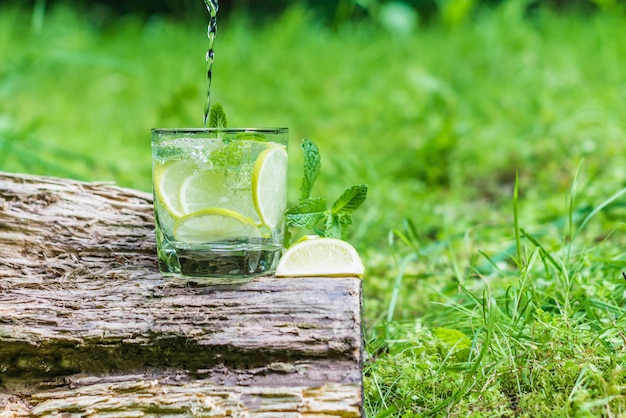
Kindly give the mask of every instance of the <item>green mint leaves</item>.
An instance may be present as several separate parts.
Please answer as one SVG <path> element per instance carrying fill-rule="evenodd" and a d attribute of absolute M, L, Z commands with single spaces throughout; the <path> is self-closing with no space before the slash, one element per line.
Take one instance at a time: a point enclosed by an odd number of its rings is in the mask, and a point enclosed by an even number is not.
<path fill-rule="evenodd" d="M 356 185 L 349 188 L 333 203 L 330 209 L 328 209 L 326 199 L 318 197 L 311 197 L 311 191 L 321 169 L 321 161 L 318 147 L 310 140 L 304 139 L 301 146 L 304 156 L 304 168 L 303 177 L 300 189 L 301 193 L 300 201 L 286 212 L 286 219 L 287 225 L 307 230 L 317 235 L 346 240 L 348 226 L 352 224 L 351 214 L 362 205 L 367 196 L 367 185 Z"/>
<path fill-rule="evenodd" d="M 345 191 L 334 203 L 332 207 L 332 213 L 339 215 L 348 215 L 360 207 L 367 197 L 367 185 L 355 185 Z"/>
<path fill-rule="evenodd" d="M 208 127 L 213 128 L 227 128 L 227 122 L 226 115 L 221 104 L 217 103 L 211 106 L 208 123 Z"/>
<path fill-rule="evenodd" d="M 318 234 L 317 225 L 325 216 L 326 206 L 326 200 L 322 198 L 309 198 L 302 200 L 296 205 L 288 210 L 286 214 L 286 220 L 288 225 L 312 231 Z"/>
<path fill-rule="evenodd" d="M 304 170 L 301 187 L 301 201 L 309 198 L 314 183 L 321 169 L 321 161 L 318 148 L 314 143 L 307 139 L 304 139 L 301 145 L 304 155 Z"/>
<path fill-rule="evenodd" d="M 218 167 L 223 167 L 236 166 L 240 164 L 243 157 L 243 152 L 241 149 L 241 144 L 237 142 L 232 142 L 224 140 L 225 144 L 211 152 L 210 161 Z M 225 112 L 221 104 L 220 103 L 216 103 L 211 106 L 208 121 L 208 128 L 227 128 L 227 120 Z M 218 138 L 221 136 L 218 132 Z"/>
<path fill-rule="evenodd" d="M 221 168 L 230 167 L 235 167 L 241 164 L 244 154 L 242 147 L 243 144 L 239 142 L 227 142 L 218 148 L 212 151 L 210 155 L 210 161 L 216 166 Z"/>

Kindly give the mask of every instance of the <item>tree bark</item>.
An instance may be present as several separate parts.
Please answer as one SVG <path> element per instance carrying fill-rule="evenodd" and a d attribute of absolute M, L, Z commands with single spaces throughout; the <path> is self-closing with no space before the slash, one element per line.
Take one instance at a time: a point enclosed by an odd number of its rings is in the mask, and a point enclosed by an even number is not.
<path fill-rule="evenodd" d="M 100 183 L 88 183 L 56 178 L 0 173 L 0 416 L 127 416 L 158 415 L 280 417 L 357 417 L 362 415 L 362 386 L 361 281 L 356 278 L 310 278 L 286 279 L 262 277 L 241 285 L 204 286 L 180 285 L 166 281 L 157 269 L 151 194 Z"/>

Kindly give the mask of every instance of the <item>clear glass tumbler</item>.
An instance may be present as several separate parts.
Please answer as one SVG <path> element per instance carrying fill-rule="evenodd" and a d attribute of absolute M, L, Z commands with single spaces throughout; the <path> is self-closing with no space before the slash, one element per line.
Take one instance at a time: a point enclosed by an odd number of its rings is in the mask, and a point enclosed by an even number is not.
<path fill-rule="evenodd" d="M 273 274 L 282 250 L 285 230 L 284 213 L 286 204 L 287 176 L 287 152 L 288 128 L 206 128 L 186 129 L 152 129 L 153 188 L 159 268 L 164 275 L 179 278 L 192 277 L 194 281 L 207 284 L 220 283 L 234 283 L 258 276 Z"/>

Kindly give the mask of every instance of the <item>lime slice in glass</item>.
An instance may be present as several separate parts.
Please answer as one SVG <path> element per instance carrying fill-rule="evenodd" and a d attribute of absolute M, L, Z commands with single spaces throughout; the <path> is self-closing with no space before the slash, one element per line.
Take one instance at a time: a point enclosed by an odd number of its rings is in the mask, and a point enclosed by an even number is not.
<path fill-rule="evenodd" d="M 261 236 L 257 228 L 252 220 L 235 211 L 222 208 L 207 208 L 184 216 L 175 223 L 173 229 L 174 238 L 179 241 L 192 244 L 207 243 L 226 240 L 247 239 L 257 239 Z"/>
<path fill-rule="evenodd" d="M 358 253 L 354 247 L 345 241 L 332 238 L 312 238 L 300 241 L 289 247 L 278 263 L 275 274 L 278 277 L 347 277 L 351 276 L 362 277 L 364 273 L 364 266 Z"/>
<path fill-rule="evenodd" d="M 266 226 L 271 229 L 275 228 L 281 220 L 284 214 L 286 198 L 286 178 L 288 163 L 288 157 L 286 149 L 281 146 L 271 146 L 259 154 L 256 160 L 253 168 L 252 177 L 252 194 L 254 205 L 262 223 Z"/>
<path fill-rule="evenodd" d="M 180 201 L 179 193 L 182 185 L 186 179 L 193 175 L 197 165 L 192 161 L 179 160 L 174 162 L 157 163 L 154 168 L 154 185 L 156 197 L 171 216 L 176 219 L 184 215 L 184 211 Z"/>
<path fill-rule="evenodd" d="M 225 184 L 223 170 L 204 170 L 188 177 L 182 183 L 180 189 L 180 201 L 182 210 L 185 214 L 189 214 L 205 208 L 216 207 L 224 207 L 219 202 L 228 203 L 228 190 Z"/>
<path fill-rule="evenodd" d="M 180 189 L 180 199 L 181 209 L 184 214 L 190 214 L 206 208 L 222 208 L 234 211 L 240 213 L 245 217 L 249 217 L 258 220 L 250 192 L 250 181 L 248 176 L 247 187 L 236 188 L 232 186 L 226 177 L 225 171 L 221 169 L 214 170 L 205 170 L 188 177 L 183 182 Z"/>

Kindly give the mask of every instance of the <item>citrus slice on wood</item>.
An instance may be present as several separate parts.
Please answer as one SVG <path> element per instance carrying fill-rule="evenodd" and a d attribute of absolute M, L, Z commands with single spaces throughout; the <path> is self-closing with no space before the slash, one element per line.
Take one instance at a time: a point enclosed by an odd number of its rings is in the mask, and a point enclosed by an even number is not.
<path fill-rule="evenodd" d="M 290 247 L 280 259 L 275 272 L 276 277 L 347 277 L 351 276 L 362 277 L 364 273 L 364 266 L 356 249 L 345 241 L 332 238 L 312 238 L 297 242 Z"/>

